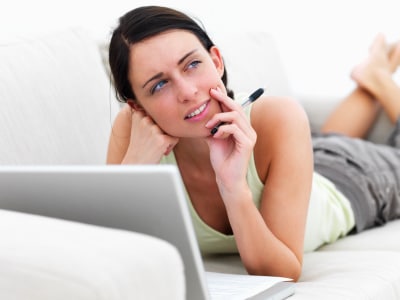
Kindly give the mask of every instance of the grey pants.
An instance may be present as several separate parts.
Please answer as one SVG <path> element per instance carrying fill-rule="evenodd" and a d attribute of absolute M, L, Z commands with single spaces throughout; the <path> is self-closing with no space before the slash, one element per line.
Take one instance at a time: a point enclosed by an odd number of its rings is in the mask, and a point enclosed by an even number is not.
<path fill-rule="evenodd" d="M 359 232 L 368 228 L 381 225 L 392 219 L 400 218 L 400 118 L 391 134 L 387 145 L 376 144 L 360 139 L 351 138 L 336 134 L 313 134 L 314 164 L 314 170 L 333 182 L 336 186 L 349 200 L 354 212 L 356 225 L 355 232 Z"/>

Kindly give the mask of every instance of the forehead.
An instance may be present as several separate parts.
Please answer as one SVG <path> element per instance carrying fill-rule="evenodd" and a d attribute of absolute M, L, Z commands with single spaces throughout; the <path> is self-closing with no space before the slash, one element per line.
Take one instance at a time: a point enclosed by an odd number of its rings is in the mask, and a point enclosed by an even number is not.
<path fill-rule="evenodd" d="M 144 52 L 155 50 L 163 50 L 164 53 L 166 49 L 181 48 L 187 45 L 194 44 L 201 46 L 201 44 L 197 37 L 190 31 L 177 29 L 173 29 L 155 35 L 136 43 L 131 46 L 131 56 L 134 56 Z"/>
<path fill-rule="evenodd" d="M 131 79 L 143 78 L 152 74 L 148 73 L 159 72 L 164 72 L 163 68 L 166 67 L 176 65 L 181 58 L 189 52 L 196 49 L 206 51 L 196 36 L 191 32 L 184 30 L 169 30 L 146 39 L 130 46 L 130 58 L 131 70 L 130 75 Z"/>

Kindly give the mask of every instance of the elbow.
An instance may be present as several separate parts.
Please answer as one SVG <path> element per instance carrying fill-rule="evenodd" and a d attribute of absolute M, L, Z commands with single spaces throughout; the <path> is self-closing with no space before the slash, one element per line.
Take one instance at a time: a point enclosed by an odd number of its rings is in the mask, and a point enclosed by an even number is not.
<path fill-rule="evenodd" d="M 249 275 L 272 276 L 289 278 L 296 282 L 300 279 L 302 271 L 302 264 L 298 262 L 297 263 L 288 265 L 284 264 L 280 265 L 274 265 L 273 267 L 269 266 L 263 266 L 262 264 L 258 264 L 251 266 L 246 266 L 246 270 Z"/>
<path fill-rule="evenodd" d="M 296 282 L 300 279 L 301 273 L 301 267 L 297 270 L 295 270 L 290 274 L 287 276 L 283 276 L 286 277 L 287 277 L 291 279 L 295 282 Z"/>

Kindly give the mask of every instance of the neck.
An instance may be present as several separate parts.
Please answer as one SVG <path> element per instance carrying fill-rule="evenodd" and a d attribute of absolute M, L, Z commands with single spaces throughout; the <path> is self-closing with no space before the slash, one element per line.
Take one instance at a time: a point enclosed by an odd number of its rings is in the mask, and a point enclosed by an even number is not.
<path fill-rule="evenodd" d="M 174 149 L 174 153 L 178 163 L 181 162 L 190 163 L 192 166 L 200 169 L 210 165 L 210 161 L 209 148 L 205 140 L 196 138 L 197 139 L 185 138 L 181 138 L 177 144 Z"/>

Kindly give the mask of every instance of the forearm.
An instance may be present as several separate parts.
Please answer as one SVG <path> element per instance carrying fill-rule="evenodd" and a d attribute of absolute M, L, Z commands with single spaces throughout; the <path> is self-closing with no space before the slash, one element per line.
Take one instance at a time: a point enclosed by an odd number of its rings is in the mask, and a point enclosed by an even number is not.
<path fill-rule="evenodd" d="M 142 157 L 137 155 L 137 151 L 135 151 L 133 146 L 130 145 L 127 150 L 121 162 L 121 164 L 145 164 L 149 162 L 146 162 L 145 157 Z"/>
<path fill-rule="evenodd" d="M 302 266 L 301 258 L 296 257 L 293 251 L 285 245 L 282 241 L 278 239 L 268 227 L 261 215 L 258 209 L 253 203 L 251 192 L 248 190 L 239 194 L 237 193 L 230 199 L 230 203 L 226 206 L 229 219 L 237 244 L 242 261 L 247 270 L 251 274 L 277 276 L 287 277 L 296 280 L 299 278 Z"/>
<path fill-rule="evenodd" d="M 133 145 L 129 145 L 129 140 L 126 139 L 119 142 L 116 138 L 112 137 L 110 141 L 107 156 L 107 164 L 138 164 L 142 163 L 139 156 L 138 158 L 135 153 Z"/>

